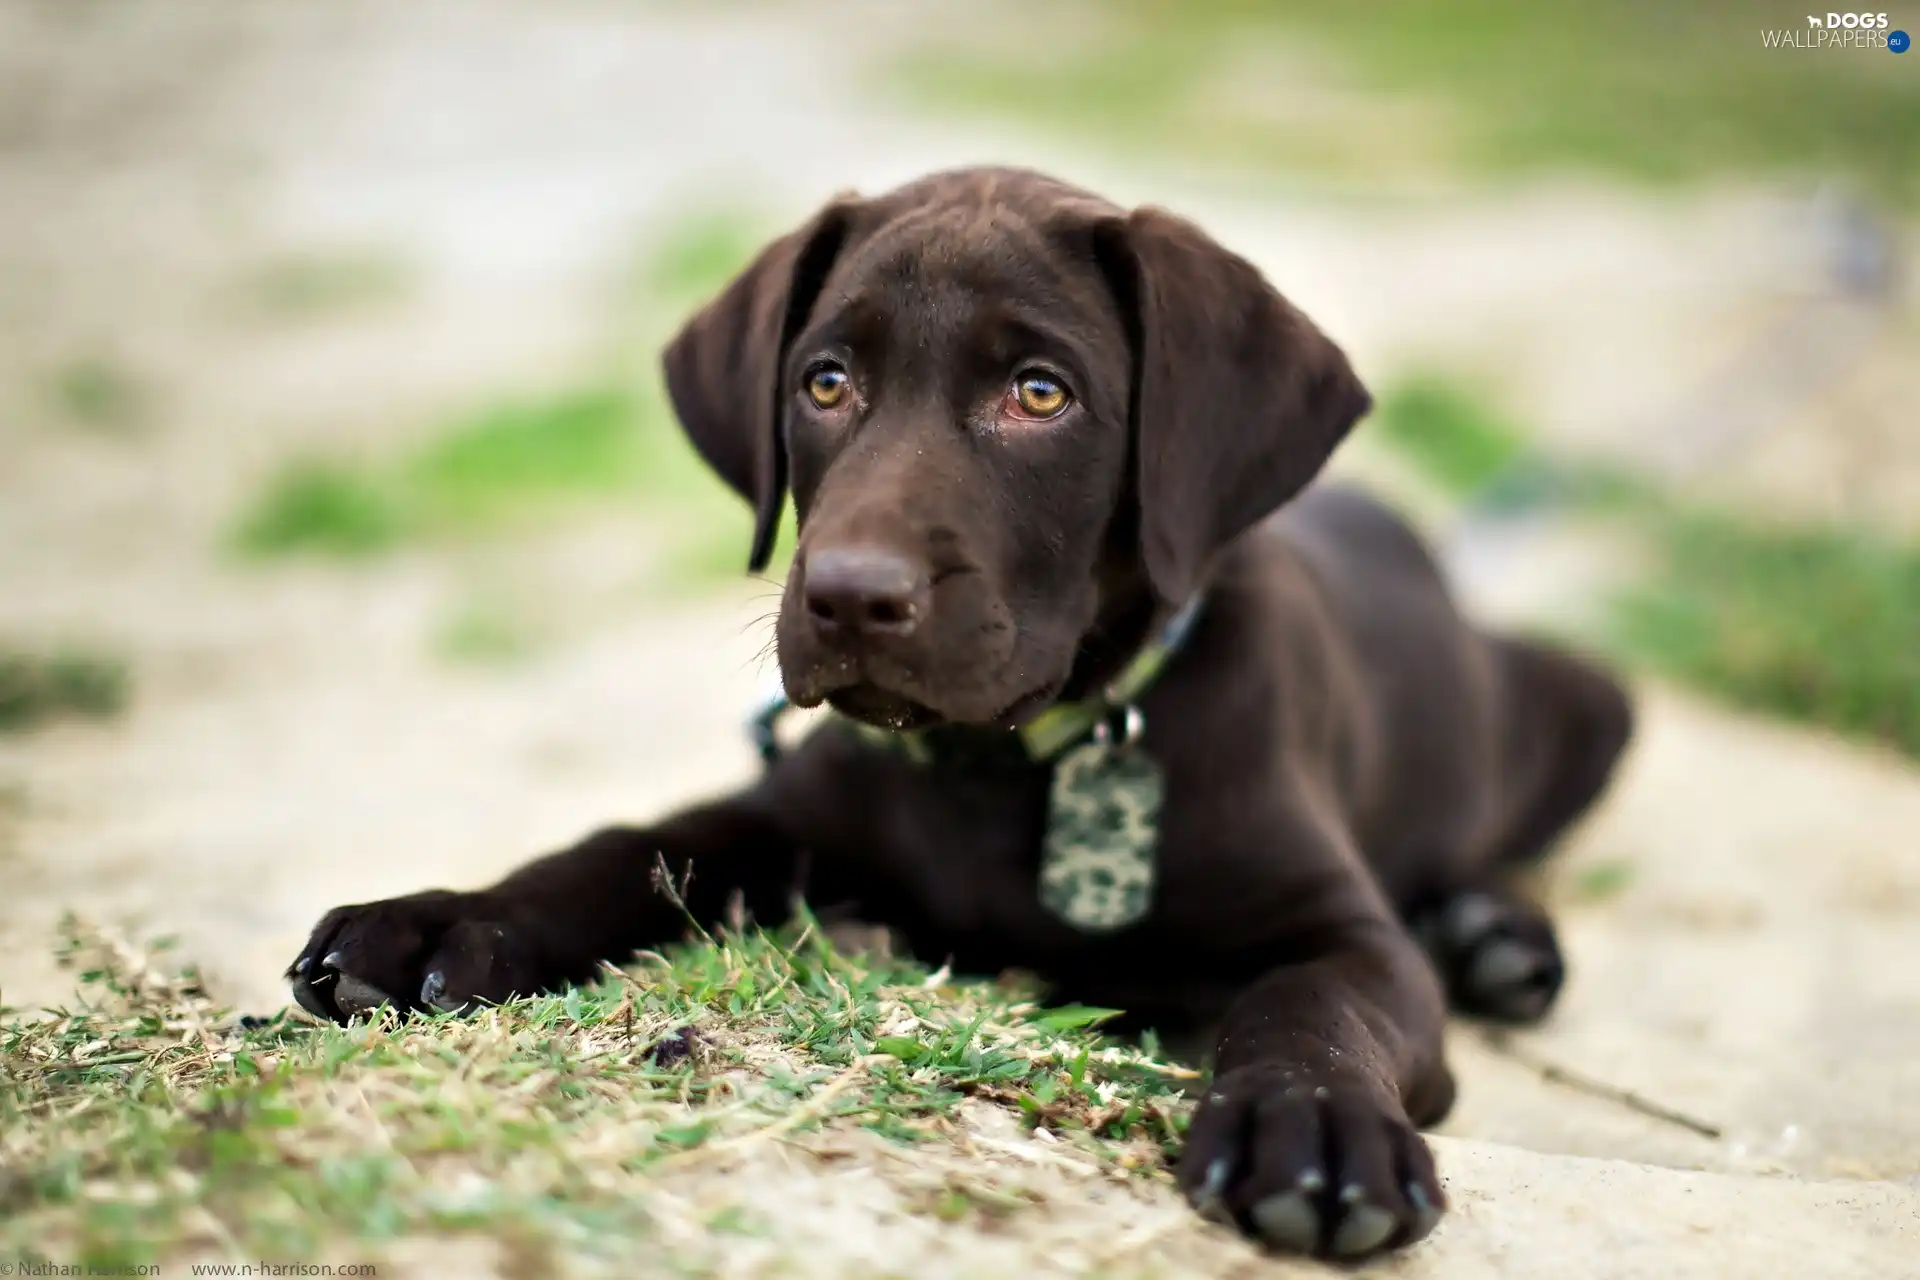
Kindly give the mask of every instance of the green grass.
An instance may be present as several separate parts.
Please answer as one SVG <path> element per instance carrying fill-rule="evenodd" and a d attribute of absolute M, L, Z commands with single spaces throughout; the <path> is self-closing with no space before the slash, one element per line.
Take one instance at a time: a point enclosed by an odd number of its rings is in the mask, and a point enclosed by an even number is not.
<path fill-rule="evenodd" d="M 1146 0 L 1120 0 L 1065 33 L 971 47 L 929 45 L 899 68 L 901 84 L 932 105 L 1058 125 L 1084 137 L 1252 170 L 1318 169 L 1392 179 L 1434 164 L 1487 174 L 1580 168 L 1654 182 L 1750 174 L 1839 174 L 1898 204 L 1920 202 L 1920 166 L 1913 161 L 1912 140 L 1920 130 L 1920 83 L 1907 58 L 1881 51 L 1766 50 L 1762 29 L 1804 27 L 1804 13 L 1723 0 L 1676 6 L 1652 0 L 1602 0 L 1582 5 L 1540 5 L 1521 0 L 1468 0 L 1442 5 L 1409 0 L 1345 6 L 1294 0 L 1203 0 L 1177 6 Z M 1301 104 L 1295 83 L 1305 78 L 1309 95 L 1329 84 L 1337 95 Z"/>
<path fill-rule="evenodd" d="M 664 517 L 649 547 L 665 545 L 663 580 L 668 586 L 694 588 L 743 573 L 751 531 L 751 514 L 744 501 L 710 474 L 681 434 L 655 382 L 643 379 L 632 388 L 610 386 L 565 390 L 547 398 L 505 402 L 464 417 L 396 459 L 356 463 L 310 458 L 291 461 L 274 474 L 231 530 L 232 544 L 254 558 L 305 556 L 352 560 L 376 556 L 408 544 L 437 544 L 515 532 L 620 504 Z M 783 564 L 792 542 L 790 528 L 776 550 Z"/>
<path fill-rule="evenodd" d="M 1368 427 L 1450 498 L 1484 507 L 1540 498 L 1606 520 L 1647 550 L 1648 571 L 1612 602 L 1611 622 L 1600 639 L 1622 656 L 1734 703 L 1884 744 L 1920 759 L 1920 545 L 1903 544 L 1863 529 L 1776 527 L 1696 504 L 1657 485 L 1601 467 L 1552 463 L 1531 451 L 1523 434 L 1471 386 L 1423 374 L 1387 388 Z"/>
<path fill-rule="evenodd" d="M 768 226 L 765 219 L 736 204 L 723 203 L 684 212 L 649 230 L 635 275 L 642 301 L 649 307 L 675 313 L 689 310 L 718 293 L 764 247 L 776 230 Z"/>
<path fill-rule="evenodd" d="M 1857 530 L 1769 528 L 1718 514 L 1682 512 L 1663 521 L 1655 571 L 1619 601 L 1618 638 L 1627 651 L 1663 671 L 1730 701 L 1887 745 L 1920 759 L 1920 546 L 1901 546 Z"/>
<path fill-rule="evenodd" d="M 489 594 L 470 598 L 447 616 L 434 635 L 433 648 L 440 656 L 452 662 L 473 666 L 504 666 L 525 659 L 541 647 L 544 637 L 541 625 L 530 608 L 520 607 L 497 595 Z"/>
<path fill-rule="evenodd" d="M 937 1153 L 959 1130 L 961 1101 L 974 1098 L 1051 1132 L 1094 1168 L 1154 1178 L 1185 1122 L 1179 1091 L 1196 1074 L 1098 1035 L 1106 1010 L 1045 1008 L 1018 986 L 955 982 L 912 965 L 867 965 L 835 953 L 808 922 L 795 931 L 722 936 L 670 949 L 595 985 L 461 1017 L 384 1018 L 350 1028 L 316 1025 L 295 1011 L 244 1023 L 209 1001 L 193 974 L 166 976 L 151 957 L 71 924 L 64 955 L 84 984 L 72 1007 L 0 1024 L 0 1240 L 7 1255 L 111 1265 L 221 1256 L 255 1260 L 372 1257 L 399 1238 L 479 1233 L 548 1260 L 629 1259 L 661 1246 L 660 1224 L 688 1206 L 655 1190 L 784 1144 L 805 1147 L 857 1129 Z M 1021 1200 L 976 1177 L 923 1206 L 937 1217 L 1018 1212 Z M 754 1231 L 752 1204 L 712 1205 L 690 1229 Z M 690 1025 L 698 1035 L 692 1058 L 662 1067 L 650 1051 L 663 1036 Z"/>
<path fill-rule="evenodd" d="M 628 492 L 645 477 L 649 433 L 664 428 L 657 404 L 618 389 L 590 389 L 536 402 L 509 403 L 484 411 L 422 447 L 406 464 L 400 479 L 428 519 L 452 527 L 483 527 L 504 523 L 531 505 Z"/>
<path fill-rule="evenodd" d="M 393 546 L 408 529 L 408 512 L 385 478 L 344 464 L 304 459 L 284 466 L 276 473 L 235 530 L 235 542 L 247 552 L 263 555 L 315 551 L 345 556 L 370 554 Z"/>
<path fill-rule="evenodd" d="M 241 285 L 241 294 L 249 311 L 281 319 L 301 321 L 359 312 L 390 303 L 404 295 L 412 281 L 406 265 L 385 252 L 369 249 L 346 249 L 327 252 L 300 252 L 277 257 L 260 264 Z"/>
<path fill-rule="evenodd" d="M 667 542 L 663 581 L 673 588 L 694 588 L 742 573 L 751 529 L 750 511 L 700 461 L 682 435 L 662 392 L 655 366 L 660 345 L 692 309 L 719 290 L 765 241 L 764 226 L 735 205 L 691 209 L 650 229 L 633 273 L 636 317 L 629 338 L 599 376 L 536 395 L 501 400 L 455 418 L 400 455 L 376 460 L 312 457 L 293 459 L 272 475 L 235 522 L 230 538 L 243 552 L 261 558 L 301 555 L 349 559 L 369 558 L 405 545 L 485 537 L 619 505 L 664 516 L 656 542 Z M 473 633 L 451 637 L 454 651 L 493 647 Z"/>
<path fill-rule="evenodd" d="M 98 355 L 78 358 L 59 367 L 46 380 L 46 398 L 63 419 L 79 426 L 106 431 L 119 431 L 140 425 L 149 408 L 149 391 L 138 376 L 118 360 Z"/>
<path fill-rule="evenodd" d="M 1611 859 L 1594 863 L 1579 870 L 1573 878 L 1572 893 L 1576 900 L 1597 904 L 1617 898 L 1632 886 L 1638 870 L 1633 863 L 1620 859 Z"/>
<path fill-rule="evenodd" d="M 458 420 L 404 456 L 379 465 L 303 459 L 284 466 L 239 522 L 235 536 L 240 548 L 261 556 L 308 551 L 350 557 L 385 551 L 408 539 L 456 536 L 519 527 L 538 517 L 644 491 L 655 455 L 666 452 L 664 409 L 655 396 L 613 387 L 567 390 L 548 398 L 503 402 Z"/>
<path fill-rule="evenodd" d="M 1487 489 L 1515 466 L 1527 450 L 1523 433 L 1489 410 L 1486 400 L 1448 379 L 1422 374 L 1392 384 L 1382 395 L 1368 422 L 1368 430 L 1419 469 L 1430 480 L 1456 496 L 1471 497 Z"/>
<path fill-rule="evenodd" d="M 129 701 L 131 681 L 125 663 L 111 657 L 79 651 L 41 655 L 0 650 L 0 732 L 25 730 L 60 717 L 108 718 L 121 712 Z"/>

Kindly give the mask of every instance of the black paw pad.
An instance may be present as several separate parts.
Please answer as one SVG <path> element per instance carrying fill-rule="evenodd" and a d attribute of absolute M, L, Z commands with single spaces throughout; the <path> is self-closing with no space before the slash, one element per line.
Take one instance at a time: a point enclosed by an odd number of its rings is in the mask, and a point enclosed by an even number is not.
<path fill-rule="evenodd" d="M 1565 980 L 1565 966 L 1551 923 L 1533 906 L 1492 894 L 1475 892 L 1459 895 L 1444 905 L 1422 930 L 1454 1004 L 1461 1012 L 1509 1023 L 1536 1023 L 1548 1013 Z"/>

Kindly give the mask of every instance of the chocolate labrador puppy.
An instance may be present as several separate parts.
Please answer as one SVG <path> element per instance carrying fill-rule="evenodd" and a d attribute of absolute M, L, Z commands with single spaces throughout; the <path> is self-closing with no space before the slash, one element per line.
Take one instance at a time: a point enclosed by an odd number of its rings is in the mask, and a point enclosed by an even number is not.
<path fill-rule="evenodd" d="M 683 917 L 655 888 L 655 861 L 690 881 L 690 910 L 719 921 L 737 901 L 764 923 L 786 917 L 797 894 L 891 926 L 921 955 L 983 973 L 1016 966 L 1045 976 L 1061 996 L 1126 1009 L 1135 1025 L 1215 1029 L 1213 1073 L 1195 1113 L 1177 1176 L 1194 1203 L 1279 1248 L 1351 1259 L 1421 1238 L 1446 1203 L 1419 1127 L 1441 1120 L 1455 1092 L 1441 1045 L 1447 1006 L 1513 1021 L 1543 1016 L 1564 972 L 1549 920 L 1505 884 L 1600 793 L 1630 732 L 1630 706 L 1614 681 L 1574 659 L 1464 622 L 1416 535 L 1366 497 L 1308 484 L 1371 402 L 1340 350 L 1243 260 L 1169 212 L 1125 209 L 1029 171 L 981 169 L 936 174 L 874 199 L 843 196 L 765 251 L 670 343 L 664 366 L 673 405 L 698 451 L 758 512 L 750 564 L 764 566 L 789 492 L 801 532 L 776 623 L 780 674 L 792 702 L 839 712 L 747 789 L 642 829 L 607 829 L 477 892 L 436 891 L 329 911 L 288 973 L 300 1004 L 322 1017 L 346 1018 L 372 1000 L 449 1009 L 554 988 L 679 935 Z"/>

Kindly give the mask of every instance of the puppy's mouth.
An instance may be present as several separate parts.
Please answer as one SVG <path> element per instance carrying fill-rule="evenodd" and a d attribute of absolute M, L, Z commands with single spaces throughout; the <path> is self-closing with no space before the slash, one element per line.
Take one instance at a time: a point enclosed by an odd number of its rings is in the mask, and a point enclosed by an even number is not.
<path fill-rule="evenodd" d="M 919 701 L 868 682 L 861 682 L 833 690 L 826 695 L 825 701 L 839 713 L 873 726 L 895 732 L 913 732 L 952 725 L 1008 730 L 1016 729 L 1053 702 L 1058 692 L 1058 684 L 1053 682 L 1022 695 L 1001 709 L 985 717 L 955 718 Z"/>
<path fill-rule="evenodd" d="M 883 689 L 873 684 L 864 682 L 843 687 L 826 694 L 826 701 L 837 712 L 870 725 L 895 732 L 909 732 L 936 726 L 945 720 L 931 708 L 910 698 Z"/>

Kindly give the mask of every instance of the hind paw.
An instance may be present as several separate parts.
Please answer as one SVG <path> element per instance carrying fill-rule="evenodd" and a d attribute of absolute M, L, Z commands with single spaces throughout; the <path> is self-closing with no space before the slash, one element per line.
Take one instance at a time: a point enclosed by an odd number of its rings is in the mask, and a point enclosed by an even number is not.
<path fill-rule="evenodd" d="M 1530 1023 L 1540 1021 L 1549 1011 L 1565 980 L 1565 966 L 1552 925 L 1538 906 L 1492 891 L 1469 891 L 1446 901 L 1418 928 L 1447 987 L 1450 1002 L 1460 1012 L 1506 1023 Z"/>

